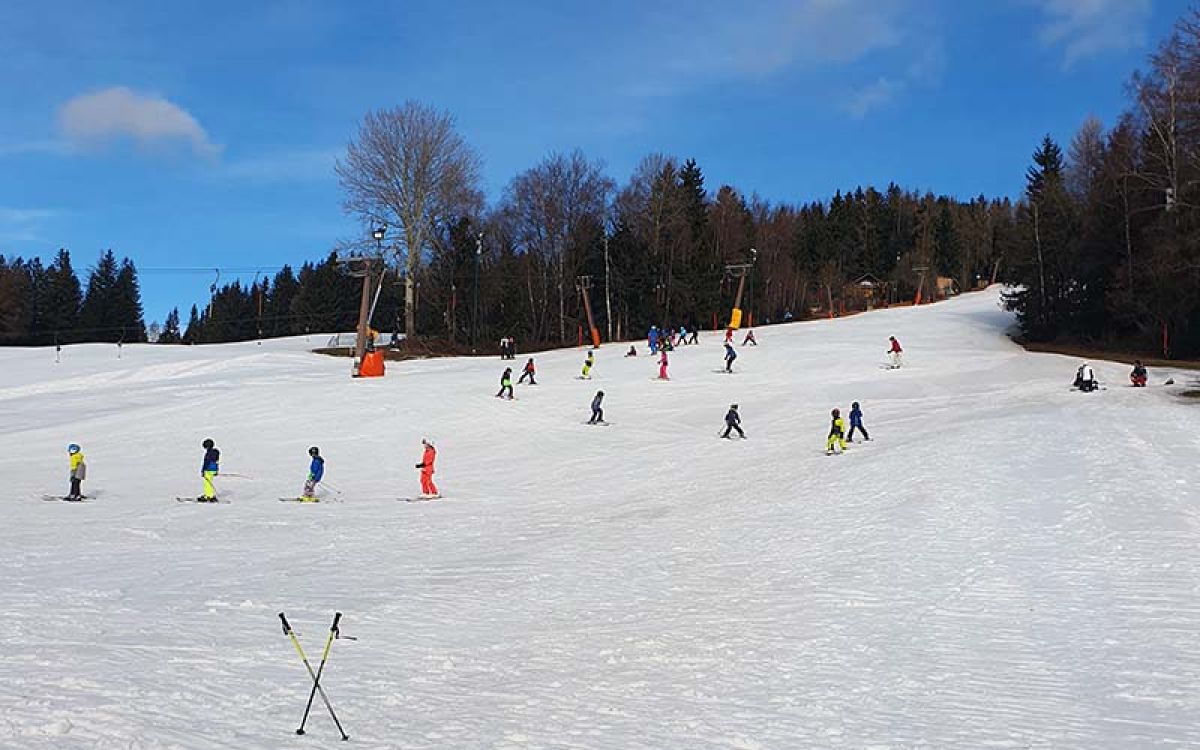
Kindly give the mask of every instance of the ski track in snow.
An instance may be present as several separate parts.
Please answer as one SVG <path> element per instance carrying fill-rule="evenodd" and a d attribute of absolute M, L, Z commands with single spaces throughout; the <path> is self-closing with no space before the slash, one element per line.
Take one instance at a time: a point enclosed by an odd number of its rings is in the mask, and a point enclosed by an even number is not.
<path fill-rule="evenodd" d="M 294 736 L 310 683 L 275 614 L 286 611 L 315 667 L 335 609 L 350 640 L 336 641 L 322 681 L 356 748 L 714 748 L 1123 748 L 1200 746 L 1200 574 L 1196 409 L 1162 386 L 1128 389 L 1124 364 L 1096 364 L 1107 392 L 1071 392 L 1074 359 L 1023 352 L 1002 335 L 1011 321 L 992 290 L 933 306 L 758 329 L 759 347 L 739 347 L 736 379 L 713 373 L 724 357 L 719 332 L 673 354 L 670 383 L 648 383 L 658 370 L 652 357 L 624 358 L 621 343 L 600 348 L 591 382 L 578 382 L 579 351 L 537 354 L 539 386 L 517 386 L 513 403 L 492 398 L 504 363 L 492 358 L 390 363 L 386 379 L 352 382 L 346 361 L 307 354 L 323 337 L 207 347 L 126 346 L 119 362 L 111 345 L 65 346 L 61 365 L 47 349 L 0 349 L 0 474 L 7 478 L 0 555 L 6 614 L 0 633 L 0 746 L 16 748 L 282 748 L 331 746 L 338 737 L 318 698 L 304 739 Z M 823 456 L 829 409 L 861 401 L 872 439 L 835 458 Z M 211 435 L 224 455 L 219 490 L 233 502 L 208 507 L 172 501 L 199 491 L 200 440 Z M 66 490 L 66 443 L 82 443 L 96 500 L 81 504 L 40 502 L 40 495 Z M 278 503 L 301 489 L 309 444 L 321 445 L 337 503 Z M 415 493 L 422 436 L 439 443 L 438 482 L 446 499 L 426 503 L 394 502 Z M 749 441 L 715 439 L 730 402 L 739 402 Z M 584 426 L 595 390 L 604 388 L 609 430 Z M 879 370 L 890 333 L 907 347 L 904 369 Z"/>

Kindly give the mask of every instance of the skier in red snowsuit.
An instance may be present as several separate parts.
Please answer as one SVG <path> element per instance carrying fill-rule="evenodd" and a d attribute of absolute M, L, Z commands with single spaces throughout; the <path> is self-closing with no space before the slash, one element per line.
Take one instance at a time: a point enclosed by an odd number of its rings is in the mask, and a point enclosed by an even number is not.
<path fill-rule="evenodd" d="M 660 361 L 659 359 L 660 368 L 659 379 L 669 380 L 667 371 L 668 365 L 668 359 L 667 352 L 664 348 L 660 353 Z"/>
<path fill-rule="evenodd" d="M 889 336 L 890 346 L 888 352 L 892 367 L 897 368 L 901 366 L 902 362 L 902 355 L 903 351 L 898 341 L 894 336 Z"/>
<path fill-rule="evenodd" d="M 421 469 L 421 480 L 422 496 L 427 498 L 438 497 L 438 490 L 433 481 L 433 476 L 435 468 L 436 454 L 436 449 L 430 440 L 423 439 L 424 450 L 421 462 L 415 467 Z"/>

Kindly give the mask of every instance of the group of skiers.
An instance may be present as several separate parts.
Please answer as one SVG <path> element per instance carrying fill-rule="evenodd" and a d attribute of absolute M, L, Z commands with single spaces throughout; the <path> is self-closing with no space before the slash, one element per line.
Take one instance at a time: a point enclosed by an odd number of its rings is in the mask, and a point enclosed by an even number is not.
<path fill-rule="evenodd" d="M 1097 390 L 1101 387 L 1090 364 L 1084 362 L 1077 369 L 1072 387 L 1086 393 Z M 1146 387 L 1148 383 L 1148 372 L 1141 360 L 1136 360 L 1129 376 L 1132 387 Z M 1173 380 L 1169 380 L 1167 384 L 1172 384 Z"/>
<path fill-rule="evenodd" d="M 504 337 L 499 340 L 499 345 L 501 357 L 502 360 L 511 360 L 516 358 L 515 347 L 515 339 L 511 337 Z"/>

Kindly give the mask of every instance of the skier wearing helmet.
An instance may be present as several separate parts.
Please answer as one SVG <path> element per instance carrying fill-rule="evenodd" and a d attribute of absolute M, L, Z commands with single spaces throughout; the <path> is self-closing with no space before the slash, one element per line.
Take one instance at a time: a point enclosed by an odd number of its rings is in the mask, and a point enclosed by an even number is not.
<path fill-rule="evenodd" d="M 68 446 L 70 473 L 70 490 L 66 499 L 74 501 L 82 500 L 81 483 L 86 477 L 86 464 L 80 445 L 72 443 Z"/>
<path fill-rule="evenodd" d="M 433 481 L 433 477 L 437 452 L 431 440 L 423 438 L 422 443 L 424 447 L 423 456 L 421 462 L 416 464 L 416 468 L 421 469 L 421 477 L 422 499 L 432 499 L 440 497 L 438 490 Z"/>
<path fill-rule="evenodd" d="M 314 446 L 309 448 L 308 454 L 311 458 L 310 467 L 301 498 L 301 502 L 317 502 L 316 491 L 317 484 L 322 480 L 324 471 L 324 459 L 321 455 L 318 447 Z"/>
<path fill-rule="evenodd" d="M 840 409 L 834 408 L 831 413 L 831 426 L 827 441 L 827 455 L 833 455 L 835 444 L 839 447 L 840 452 L 844 452 L 846 448 L 844 437 L 844 421 L 840 416 Z"/>
<path fill-rule="evenodd" d="M 741 438 L 746 438 L 744 432 L 740 426 L 740 417 L 738 404 L 731 404 L 731 405 L 725 417 L 726 428 L 721 437 L 726 439 L 730 438 L 730 433 L 735 430 Z"/>
<path fill-rule="evenodd" d="M 600 424 L 606 424 L 603 417 L 602 402 L 605 395 L 603 390 L 598 390 L 595 395 L 591 403 L 591 417 L 588 422 L 589 425 Z"/>
<path fill-rule="evenodd" d="M 219 467 L 220 453 L 212 439 L 205 439 L 202 444 L 206 451 L 200 473 L 203 479 L 203 495 L 197 498 L 197 502 L 217 502 L 213 478 L 219 474 Z"/>

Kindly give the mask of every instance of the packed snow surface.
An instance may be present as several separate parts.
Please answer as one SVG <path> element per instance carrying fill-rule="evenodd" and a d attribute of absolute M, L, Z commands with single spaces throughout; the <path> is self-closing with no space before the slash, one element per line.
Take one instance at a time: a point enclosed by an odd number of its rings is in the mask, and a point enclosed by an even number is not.
<path fill-rule="evenodd" d="M 720 333 L 673 353 L 668 383 L 643 347 L 635 359 L 614 343 L 599 350 L 592 382 L 579 380 L 582 350 L 537 354 L 539 386 L 518 385 L 513 403 L 493 398 L 504 363 L 493 357 L 390 363 L 386 378 L 353 381 L 346 361 L 308 353 L 305 339 L 187 348 L 93 345 L 50 349 L 0 349 L 0 471 L 5 488 L 0 536 L 0 746 L 7 748 L 286 748 L 342 746 L 318 698 L 304 738 L 294 736 L 311 684 L 275 613 L 286 611 L 315 667 L 335 610 L 345 619 L 322 682 L 355 748 L 1127 748 L 1200 746 L 1200 531 L 1197 409 L 1161 383 L 1172 373 L 1152 370 L 1149 389 L 1128 388 L 1126 365 L 1097 363 L 1108 390 L 1086 395 L 1069 389 L 1077 361 L 1023 352 L 1003 335 L 1011 322 L 991 290 L 935 305 L 758 329 L 759 347 L 740 347 L 734 375 L 723 375 Z M 861 401 L 872 440 L 833 458 L 823 454 L 830 409 Z M 221 505 L 177 503 L 200 492 L 201 441 L 208 436 L 222 449 Z M 82 444 L 89 468 L 87 503 L 42 502 L 43 493 L 66 494 L 68 442 Z M 278 503 L 301 490 L 312 444 L 326 455 L 326 503 Z M 436 441 L 442 500 L 415 503 L 422 437 Z M 718 440 L 725 409 L 740 403 L 747 441 Z M 904 369 L 880 368 L 891 333 L 907 349 Z M 584 425 L 596 389 L 604 389 L 608 428 Z"/>

